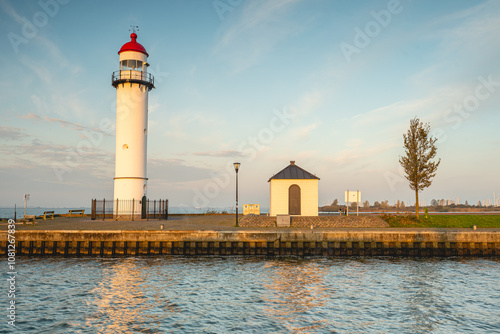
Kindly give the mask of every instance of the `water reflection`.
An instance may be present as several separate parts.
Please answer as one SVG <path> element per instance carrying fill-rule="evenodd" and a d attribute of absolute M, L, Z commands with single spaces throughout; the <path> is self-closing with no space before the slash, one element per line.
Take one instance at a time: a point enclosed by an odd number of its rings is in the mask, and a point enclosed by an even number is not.
<path fill-rule="evenodd" d="M 325 306 L 325 302 L 327 287 L 323 282 L 325 274 L 328 271 L 317 263 L 301 260 L 284 260 L 267 261 L 264 268 L 272 279 L 270 283 L 264 283 L 263 286 L 266 291 L 263 300 L 270 305 L 264 308 L 267 314 L 278 322 L 283 324 L 287 330 L 299 333 L 304 333 L 313 330 L 318 330 L 324 326 L 327 320 L 312 316 L 321 308 Z"/>
<path fill-rule="evenodd" d="M 500 260 L 477 259 L 467 260 L 446 259 L 334 258 L 198 257 L 146 257 L 105 259 L 89 258 L 70 259 L 58 258 L 20 259 L 19 288 L 19 323 L 16 329 L 23 333 L 130 333 L 195 332 L 218 333 L 234 332 L 251 333 L 350 333 L 363 332 L 386 333 L 444 333 L 461 332 L 484 333 L 500 332 L 500 284 Z"/>
<path fill-rule="evenodd" d="M 128 258 L 117 260 L 103 260 L 102 267 L 103 274 L 101 280 L 96 287 L 89 292 L 90 296 L 86 302 L 88 307 L 94 310 L 86 319 L 87 326 L 96 328 L 98 333 L 108 333 L 113 332 L 120 333 L 129 332 L 133 330 L 143 333 L 155 333 L 154 328 L 149 327 L 155 324 L 157 328 L 165 314 L 176 312 L 176 308 L 172 304 L 165 300 L 162 295 L 154 292 L 159 288 L 149 285 L 148 277 L 155 274 L 155 267 L 147 264 L 152 260 Z M 148 323 L 147 327 L 142 324 Z"/>

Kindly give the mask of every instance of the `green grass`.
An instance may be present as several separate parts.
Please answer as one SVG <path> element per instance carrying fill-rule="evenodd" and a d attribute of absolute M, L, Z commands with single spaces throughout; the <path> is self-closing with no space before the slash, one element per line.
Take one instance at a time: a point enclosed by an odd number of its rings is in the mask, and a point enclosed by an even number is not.
<path fill-rule="evenodd" d="M 427 228 L 472 228 L 473 224 L 480 228 L 500 228 L 500 215 L 429 215 L 427 219 L 422 213 L 419 220 L 413 215 L 398 216 L 390 215 L 384 215 L 380 217 L 387 222 L 392 227 L 404 227 Z"/>

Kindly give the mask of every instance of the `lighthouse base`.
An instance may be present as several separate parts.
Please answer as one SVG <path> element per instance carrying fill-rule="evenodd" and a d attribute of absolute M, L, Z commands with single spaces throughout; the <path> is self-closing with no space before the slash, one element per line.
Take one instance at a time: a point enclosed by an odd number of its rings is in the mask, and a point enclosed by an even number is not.
<path fill-rule="evenodd" d="M 142 202 L 146 195 L 147 183 L 147 178 L 115 178 L 114 183 L 114 215 L 136 215 L 140 216 L 142 211 Z"/>
<path fill-rule="evenodd" d="M 91 208 L 91 220 L 103 220 L 110 219 L 114 220 L 139 221 L 155 219 L 164 220 L 168 220 L 168 200 L 164 199 L 148 199 L 140 201 L 132 200 L 122 200 L 118 199 L 112 200 L 101 199 L 103 200 L 92 199 Z"/>

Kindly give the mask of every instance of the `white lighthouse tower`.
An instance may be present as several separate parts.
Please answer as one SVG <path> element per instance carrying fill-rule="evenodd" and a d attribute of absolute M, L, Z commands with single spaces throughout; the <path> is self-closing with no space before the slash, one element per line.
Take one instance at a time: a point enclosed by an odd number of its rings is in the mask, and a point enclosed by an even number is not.
<path fill-rule="evenodd" d="M 116 88 L 117 96 L 116 140 L 115 161 L 114 196 L 114 213 L 130 215 L 138 215 L 142 212 L 140 202 L 147 193 L 147 143 L 148 121 L 148 92 L 154 88 L 154 77 L 147 72 L 148 65 L 147 60 L 148 54 L 143 46 L 137 42 L 137 35 L 135 31 L 130 35 L 131 41 L 123 45 L 118 53 L 120 64 L 119 71 L 115 71 L 112 76 L 112 85 Z M 121 203 L 119 209 L 116 203 Z M 133 208 L 130 203 L 134 203 Z"/>

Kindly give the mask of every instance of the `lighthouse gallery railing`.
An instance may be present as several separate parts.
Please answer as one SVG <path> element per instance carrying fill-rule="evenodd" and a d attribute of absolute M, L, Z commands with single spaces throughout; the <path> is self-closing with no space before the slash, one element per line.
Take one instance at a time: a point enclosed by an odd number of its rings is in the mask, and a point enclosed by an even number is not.
<path fill-rule="evenodd" d="M 137 83 L 147 85 L 150 91 L 154 86 L 154 76 L 150 73 L 140 71 L 128 70 L 121 70 L 113 72 L 112 77 L 112 86 L 117 87 L 117 85 L 128 82 L 133 83 Z"/>

